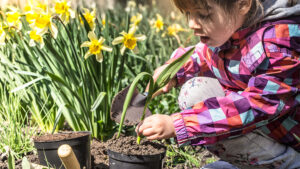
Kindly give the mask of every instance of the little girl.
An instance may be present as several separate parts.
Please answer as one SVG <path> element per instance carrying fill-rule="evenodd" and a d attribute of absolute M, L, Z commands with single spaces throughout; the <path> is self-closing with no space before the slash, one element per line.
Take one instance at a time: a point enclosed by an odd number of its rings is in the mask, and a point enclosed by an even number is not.
<path fill-rule="evenodd" d="M 201 42 L 195 46 L 195 52 L 185 65 L 179 71 L 175 79 L 165 86 L 164 92 L 168 92 L 173 87 L 183 85 L 178 100 L 182 111 L 169 116 L 157 114 L 146 118 L 137 130 L 137 134 L 146 136 L 150 140 L 161 139 L 176 137 L 179 145 L 204 145 L 223 160 L 232 163 L 216 162 L 203 168 L 232 168 L 238 167 L 242 169 L 249 168 L 300 168 L 300 82 L 300 0 L 173 0 L 175 4 L 188 18 L 189 27 L 194 30 L 195 36 L 200 36 Z M 191 48 L 187 48 L 178 48 L 172 55 L 170 60 L 164 65 L 155 70 L 154 79 L 158 76 L 167 65 Z M 222 92 L 217 91 L 220 83 Z M 208 89 L 214 87 L 213 91 Z M 213 80 L 217 78 L 217 83 Z"/>

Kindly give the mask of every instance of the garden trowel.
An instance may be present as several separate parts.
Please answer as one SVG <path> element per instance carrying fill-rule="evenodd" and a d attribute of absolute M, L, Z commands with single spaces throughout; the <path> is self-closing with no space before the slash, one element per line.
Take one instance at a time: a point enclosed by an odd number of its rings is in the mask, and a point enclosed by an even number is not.
<path fill-rule="evenodd" d="M 142 93 L 144 94 L 139 93 L 137 89 L 135 89 L 132 98 L 128 107 L 124 121 L 124 125 L 131 126 L 135 125 L 139 123 L 142 116 L 147 97 L 147 93 Z M 111 114 L 111 119 L 115 121 L 116 122 L 120 123 L 121 117 L 122 115 L 123 105 L 130 86 L 128 86 L 119 92 L 114 98 L 112 102 L 110 116 Z M 152 114 L 148 108 L 146 108 L 145 117 L 149 116 Z"/>

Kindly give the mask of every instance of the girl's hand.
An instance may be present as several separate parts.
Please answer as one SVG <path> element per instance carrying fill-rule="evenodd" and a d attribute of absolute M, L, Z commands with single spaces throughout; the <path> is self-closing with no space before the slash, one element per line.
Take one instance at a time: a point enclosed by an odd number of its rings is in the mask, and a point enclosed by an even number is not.
<path fill-rule="evenodd" d="M 136 133 L 139 135 L 143 135 L 147 137 L 148 140 L 157 140 L 170 138 L 176 136 L 175 131 L 175 130 L 171 116 L 158 114 L 156 114 L 146 118 L 140 123 L 136 129 Z"/>
<path fill-rule="evenodd" d="M 153 98 L 161 94 L 169 92 L 172 88 L 176 86 L 177 82 L 176 78 L 172 78 L 174 79 L 171 79 L 167 85 L 162 88 L 162 90 L 160 90 L 153 94 L 152 98 Z M 166 64 L 162 66 L 157 68 L 154 72 L 153 77 L 155 83 L 157 79 L 162 72 L 168 65 L 169 64 Z M 144 91 L 148 92 L 149 88 L 149 84 L 148 83 L 146 90 Z"/>

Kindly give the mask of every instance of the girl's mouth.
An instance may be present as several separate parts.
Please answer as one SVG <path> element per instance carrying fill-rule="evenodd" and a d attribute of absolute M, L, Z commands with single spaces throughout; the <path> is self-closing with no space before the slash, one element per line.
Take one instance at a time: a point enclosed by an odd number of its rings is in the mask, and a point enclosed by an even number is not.
<path fill-rule="evenodd" d="M 208 42 L 210 38 L 207 36 L 200 36 L 200 39 L 202 43 L 207 43 Z"/>

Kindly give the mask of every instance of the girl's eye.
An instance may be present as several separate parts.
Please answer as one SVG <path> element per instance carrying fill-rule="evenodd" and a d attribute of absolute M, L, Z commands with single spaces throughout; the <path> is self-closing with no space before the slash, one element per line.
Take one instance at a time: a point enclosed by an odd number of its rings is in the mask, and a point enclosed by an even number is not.
<path fill-rule="evenodd" d="M 200 13 L 197 13 L 197 16 L 201 19 L 208 19 L 209 18 L 209 14 L 204 15 Z"/>

